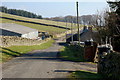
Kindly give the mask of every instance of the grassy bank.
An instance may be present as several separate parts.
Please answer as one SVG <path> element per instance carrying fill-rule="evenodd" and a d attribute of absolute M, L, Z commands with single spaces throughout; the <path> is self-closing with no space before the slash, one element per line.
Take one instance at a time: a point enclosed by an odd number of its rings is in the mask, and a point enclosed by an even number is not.
<path fill-rule="evenodd" d="M 1 47 L 1 51 L 0 55 L 1 53 L 3 54 L 1 55 L 0 56 L 1 60 L 0 62 L 4 62 L 9 60 L 13 58 L 14 57 L 19 56 L 28 52 L 35 50 L 39 50 L 48 48 L 53 45 L 51 44 L 54 42 L 54 40 L 50 40 L 45 43 L 40 44 L 40 45 L 26 46 L 18 46 L 4 47 L 5 48 Z"/>
<path fill-rule="evenodd" d="M 60 57 L 66 60 L 75 61 L 77 62 L 84 61 L 83 55 L 84 53 L 84 48 L 80 46 L 76 45 L 69 45 L 64 47 L 60 50 L 61 52 L 60 53 Z"/>
<path fill-rule="evenodd" d="M 73 74 L 71 75 L 73 79 L 74 77 L 74 80 L 79 80 L 77 79 L 84 80 L 103 80 L 101 75 L 94 72 L 82 71 L 76 71 L 71 73 Z"/>

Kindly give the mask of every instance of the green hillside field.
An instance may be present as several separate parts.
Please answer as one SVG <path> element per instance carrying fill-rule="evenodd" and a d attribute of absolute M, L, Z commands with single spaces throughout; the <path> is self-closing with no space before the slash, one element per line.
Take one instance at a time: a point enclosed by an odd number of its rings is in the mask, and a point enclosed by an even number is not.
<path fill-rule="evenodd" d="M 0 11 L 0 16 L 4 17 L 11 18 L 19 20 L 29 21 L 33 22 L 46 24 L 51 25 L 59 26 L 64 27 L 66 27 L 66 23 L 64 22 L 53 21 L 49 20 L 41 19 L 29 18 L 15 15 L 8 14 L 1 12 Z M 67 27 L 70 28 L 71 28 L 71 23 L 67 23 Z M 75 23 L 73 28 L 77 28 Z"/>
<path fill-rule="evenodd" d="M 11 20 L 7 19 L 0 18 L 0 23 L 13 23 L 21 25 L 35 29 L 40 30 L 38 31 L 43 31 L 48 32 L 53 35 L 56 34 L 58 34 L 66 31 L 66 29 L 63 29 L 54 27 L 41 25 L 29 23 L 22 22 L 16 21 Z"/>

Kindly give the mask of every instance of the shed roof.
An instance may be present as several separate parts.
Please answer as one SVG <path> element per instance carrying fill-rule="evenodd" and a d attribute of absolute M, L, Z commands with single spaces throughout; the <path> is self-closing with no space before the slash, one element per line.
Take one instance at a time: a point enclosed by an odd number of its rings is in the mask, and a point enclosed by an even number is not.
<path fill-rule="evenodd" d="M 18 33 L 23 34 L 25 34 L 30 32 L 39 31 L 35 29 L 34 29 L 24 26 L 12 23 L 0 23 L 0 28 L 6 30 Z"/>

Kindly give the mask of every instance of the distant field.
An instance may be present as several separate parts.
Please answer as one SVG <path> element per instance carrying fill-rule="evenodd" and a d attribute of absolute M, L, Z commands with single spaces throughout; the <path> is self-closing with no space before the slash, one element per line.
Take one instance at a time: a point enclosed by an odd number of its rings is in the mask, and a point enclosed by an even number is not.
<path fill-rule="evenodd" d="M 49 20 L 39 19 L 30 18 L 18 16 L 4 13 L 0 12 L 0 15 L 3 17 L 12 18 L 20 20 L 28 21 L 40 23 L 54 25 L 64 27 L 66 27 L 66 25 L 66 23 L 64 22 L 53 21 Z M 67 25 L 68 28 L 71 28 L 71 23 L 67 23 L 68 27 Z M 75 23 L 73 28 L 77 28 Z"/>
<path fill-rule="evenodd" d="M 66 31 L 66 29 L 63 29 L 54 27 L 41 25 L 29 23 L 21 22 L 11 20 L 0 18 L 0 23 L 14 23 L 25 26 L 35 29 L 39 30 L 40 31 L 50 32 L 48 33 L 52 34 L 58 34 Z"/>
<path fill-rule="evenodd" d="M 35 29 L 40 30 L 38 31 L 43 31 L 48 32 L 53 35 L 63 33 L 66 31 L 67 31 L 67 29 L 56 27 L 44 25 L 37 24 L 24 22 L 16 21 L 13 20 L 0 18 L 0 23 L 14 23 L 25 26 Z M 0 17 L 4 17 L 9 18 L 20 20 L 28 21 L 38 23 L 46 24 L 50 25 L 48 24 L 52 25 L 64 27 L 66 27 L 66 23 L 64 22 L 60 22 L 47 20 L 41 19 L 37 19 L 24 17 L 13 15 L 0 12 Z M 71 23 L 67 23 L 67 28 L 71 28 Z M 73 24 L 73 28 L 76 29 L 77 28 L 76 24 Z M 81 27 L 83 26 L 81 25 L 80 25 Z"/>

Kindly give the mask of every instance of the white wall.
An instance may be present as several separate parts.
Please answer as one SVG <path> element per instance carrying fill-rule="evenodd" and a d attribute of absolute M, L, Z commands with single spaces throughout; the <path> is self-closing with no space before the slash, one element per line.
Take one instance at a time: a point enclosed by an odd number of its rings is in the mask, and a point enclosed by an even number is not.
<path fill-rule="evenodd" d="M 35 32 L 31 32 L 26 34 L 22 34 L 21 38 L 22 37 L 32 39 L 36 39 L 38 36 L 38 31 L 33 31 Z"/>

